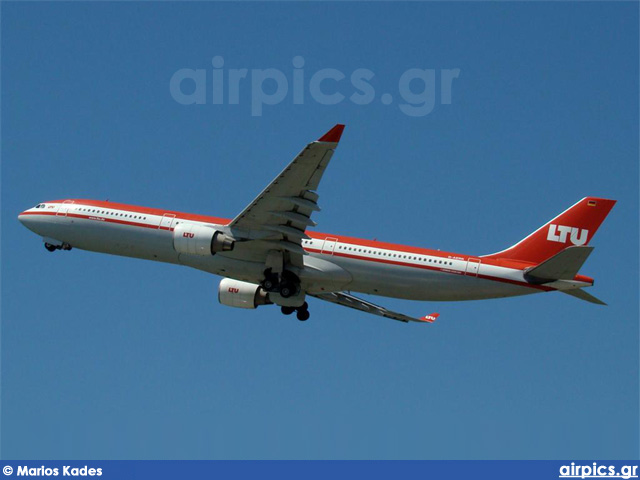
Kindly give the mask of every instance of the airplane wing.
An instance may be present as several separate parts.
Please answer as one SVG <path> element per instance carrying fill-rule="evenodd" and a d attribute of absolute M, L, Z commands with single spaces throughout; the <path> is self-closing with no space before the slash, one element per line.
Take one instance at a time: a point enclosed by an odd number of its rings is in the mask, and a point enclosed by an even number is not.
<path fill-rule="evenodd" d="M 420 318 L 411 317 L 406 315 L 388 310 L 385 308 L 374 304 L 344 292 L 330 292 L 332 293 L 308 294 L 323 300 L 365 312 L 403 322 L 408 323 L 408 322 L 433 323 L 439 317 L 439 313 L 433 313 Z"/>
<path fill-rule="evenodd" d="M 303 267 L 302 257 L 305 253 L 301 245 L 301 239 L 308 238 L 303 231 L 308 227 L 317 225 L 310 218 L 313 212 L 321 209 L 317 206 L 318 194 L 315 192 L 344 130 L 344 125 L 337 124 L 322 137 L 306 146 L 282 172 L 235 218 L 231 222 L 229 226 L 236 237 L 254 241 L 248 246 L 254 255 L 267 257 L 270 251 L 282 251 L 284 262 L 299 267 Z"/>

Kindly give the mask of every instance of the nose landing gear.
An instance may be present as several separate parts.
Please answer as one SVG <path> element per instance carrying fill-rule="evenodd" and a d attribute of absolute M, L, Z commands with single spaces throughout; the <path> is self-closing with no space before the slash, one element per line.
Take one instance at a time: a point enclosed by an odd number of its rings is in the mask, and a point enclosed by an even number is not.
<path fill-rule="evenodd" d="M 56 250 L 63 250 L 68 251 L 72 249 L 72 246 L 67 243 L 63 243 L 59 245 L 56 245 L 49 243 L 44 242 L 44 246 L 49 252 L 53 252 Z"/>

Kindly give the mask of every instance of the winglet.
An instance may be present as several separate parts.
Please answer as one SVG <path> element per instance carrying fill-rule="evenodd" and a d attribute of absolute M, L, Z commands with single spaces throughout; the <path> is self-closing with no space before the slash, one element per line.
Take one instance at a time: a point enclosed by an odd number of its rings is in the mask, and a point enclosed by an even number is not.
<path fill-rule="evenodd" d="M 434 323 L 439 316 L 439 313 L 431 313 L 433 314 L 426 315 L 420 318 L 420 320 L 426 322 L 430 323 Z"/>
<path fill-rule="evenodd" d="M 320 138 L 319 137 L 318 142 L 328 142 L 337 143 L 339 142 L 344 129 L 345 125 L 341 124 L 337 124 Z"/>

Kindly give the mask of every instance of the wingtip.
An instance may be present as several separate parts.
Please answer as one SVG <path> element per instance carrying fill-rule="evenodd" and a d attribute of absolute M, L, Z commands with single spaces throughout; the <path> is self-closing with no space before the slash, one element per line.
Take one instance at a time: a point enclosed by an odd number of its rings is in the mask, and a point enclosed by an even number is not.
<path fill-rule="evenodd" d="M 420 320 L 426 322 L 430 323 L 434 323 L 436 321 L 440 314 L 438 313 L 431 313 L 431 314 L 421 317 Z"/>
<path fill-rule="evenodd" d="M 337 143 L 339 142 L 345 127 L 345 124 L 337 124 L 321 137 L 318 140 L 318 142 L 326 142 Z"/>

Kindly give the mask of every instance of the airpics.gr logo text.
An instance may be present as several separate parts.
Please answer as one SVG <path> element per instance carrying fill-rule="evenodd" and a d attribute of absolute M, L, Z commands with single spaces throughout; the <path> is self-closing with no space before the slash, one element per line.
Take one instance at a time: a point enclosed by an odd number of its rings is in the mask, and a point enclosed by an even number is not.
<path fill-rule="evenodd" d="M 378 102 L 386 107 L 395 103 L 401 112 L 410 117 L 422 117 L 429 114 L 439 105 L 443 106 L 452 104 L 454 82 L 460 77 L 461 68 L 409 68 L 397 73 L 397 83 L 378 76 L 373 70 L 366 68 L 357 68 L 351 71 L 345 71 L 335 68 L 307 68 L 305 58 L 299 55 L 292 58 L 291 68 L 227 68 L 224 57 L 217 55 L 211 59 L 212 69 L 202 68 L 181 68 L 175 71 L 169 81 L 169 90 L 172 98 L 181 105 L 227 105 L 250 104 L 252 116 L 262 116 L 264 107 L 287 103 L 301 105 L 312 102 L 317 104 L 331 106 L 346 102 L 359 106 L 371 105 Z M 391 90 L 382 92 L 383 85 Z"/>
<path fill-rule="evenodd" d="M 550 224 L 548 231 L 547 240 L 555 242 L 564 243 L 569 239 L 573 245 L 579 246 L 583 245 L 587 242 L 589 231 L 585 229 L 581 229 L 567 226 Z"/>

